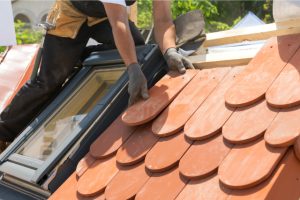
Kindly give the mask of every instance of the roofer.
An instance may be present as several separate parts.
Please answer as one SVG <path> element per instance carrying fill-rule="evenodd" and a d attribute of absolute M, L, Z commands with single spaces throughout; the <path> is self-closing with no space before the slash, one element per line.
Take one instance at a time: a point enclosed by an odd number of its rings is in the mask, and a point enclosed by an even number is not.
<path fill-rule="evenodd" d="M 126 6 L 132 5 L 135 1 L 121 0 L 99 0 L 89 1 L 67 0 L 57 0 L 54 5 L 47 18 L 48 22 L 55 25 L 54 29 L 48 31 L 45 37 L 43 55 L 38 75 L 35 79 L 27 82 L 20 90 L 7 108 L 0 114 L 0 141 L 12 141 L 28 124 L 38 113 L 49 99 L 52 98 L 66 80 L 78 62 L 90 37 L 103 44 L 106 49 L 118 47 L 117 48 L 128 70 L 129 80 L 128 90 L 130 97 L 129 104 L 136 102 L 140 97 L 144 99 L 148 99 L 147 83 L 145 77 L 137 60 L 135 49 L 135 45 L 140 45 L 144 44 L 144 40 L 135 25 L 128 18 Z M 167 62 L 169 68 L 176 69 L 183 74 L 186 68 L 193 68 L 192 64 L 175 50 L 175 28 L 172 21 L 170 7 L 170 1 L 153 1 L 154 29 L 156 40 Z"/>

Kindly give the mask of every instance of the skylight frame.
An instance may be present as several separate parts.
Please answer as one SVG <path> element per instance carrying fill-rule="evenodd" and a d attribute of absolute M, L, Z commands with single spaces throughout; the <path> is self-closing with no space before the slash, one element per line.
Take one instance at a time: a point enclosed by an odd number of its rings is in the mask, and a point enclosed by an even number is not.
<path fill-rule="evenodd" d="M 16 177 L 29 182 L 38 183 L 41 179 L 47 172 L 47 169 L 54 163 L 59 160 L 62 155 L 69 149 L 76 140 L 80 138 L 92 122 L 97 116 L 97 112 L 92 111 L 85 116 L 80 122 L 81 129 L 77 126 L 70 135 L 66 136 L 65 140 L 50 154 L 47 159 L 43 161 L 38 159 L 17 153 L 22 146 L 33 137 L 34 134 L 38 132 L 47 121 L 61 111 L 59 110 L 69 103 L 72 98 L 76 95 L 78 91 L 84 87 L 93 76 L 95 74 L 100 73 L 103 71 L 116 71 L 122 70 L 124 71 L 120 78 L 123 76 L 126 69 L 124 64 L 119 64 L 115 65 L 111 65 L 108 67 L 88 67 L 80 71 L 79 79 L 77 76 L 73 82 L 74 84 L 76 81 L 76 87 L 69 86 L 64 90 L 64 94 L 61 94 L 54 104 L 50 106 L 52 108 L 46 109 L 49 111 L 42 114 L 38 119 L 39 120 L 34 121 L 30 128 L 28 128 L 20 135 L 20 139 L 16 141 L 13 149 L 6 150 L 10 153 L 6 158 L 1 158 L 1 160 L 9 161 L 8 163 L 4 163 L 0 166 L 0 170 L 5 172 Z M 103 101 L 104 96 L 93 108 L 92 110 L 97 109 L 99 102 Z M 32 170 L 36 172 L 32 175 Z M 112 85 L 111 91 L 114 87 Z M 34 161 L 31 163 L 29 162 Z"/>

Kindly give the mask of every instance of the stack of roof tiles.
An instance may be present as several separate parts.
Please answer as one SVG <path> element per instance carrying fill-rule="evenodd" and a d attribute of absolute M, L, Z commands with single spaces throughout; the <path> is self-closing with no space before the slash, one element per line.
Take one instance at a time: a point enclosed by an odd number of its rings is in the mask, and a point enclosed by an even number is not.
<path fill-rule="evenodd" d="M 287 199 L 291 200 L 300 198 L 300 162 L 296 157 L 300 158 L 300 118 L 300 35 L 292 35 L 270 39 L 253 60 L 246 67 L 226 68 L 219 68 L 204 70 L 190 70 L 182 75 L 171 72 L 161 79 L 155 86 L 150 89 L 150 99 L 138 103 L 129 108 L 110 125 L 91 146 L 89 153 L 78 164 L 76 172 L 49 198 L 53 200 L 58 199 L 155 199 L 165 200 L 172 199 L 210 200 L 219 199 Z"/>

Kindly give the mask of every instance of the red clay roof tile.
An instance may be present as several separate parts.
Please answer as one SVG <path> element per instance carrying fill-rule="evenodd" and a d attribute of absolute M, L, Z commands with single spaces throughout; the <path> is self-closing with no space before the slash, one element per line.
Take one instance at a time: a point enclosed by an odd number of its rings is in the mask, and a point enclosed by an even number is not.
<path fill-rule="evenodd" d="M 293 144 L 298 136 L 300 135 L 300 108 L 299 106 L 297 107 L 283 110 L 279 113 L 265 133 L 265 140 L 269 145 L 277 147 L 286 147 Z"/>
<path fill-rule="evenodd" d="M 294 147 L 295 156 L 299 159 L 297 160 L 300 160 L 300 137 L 298 137 L 295 142 Z"/>
<path fill-rule="evenodd" d="M 121 120 L 121 115 L 96 139 L 96 141 L 91 145 L 90 149 L 90 153 L 93 157 L 98 158 L 104 158 L 109 156 L 116 152 L 119 148 L 129 137 L 136 129 L 136 128 L 125 125 Z"/>
<path fill-rule="evenodd" d="M 86 171 L 87 170 L 91 167 L 96 160 L 97 159 L 93 157 L 90 153 L 91 152 L 87 153 L 84 157 L 84 158 L 81 159 L 77 165 L 76 169 L 76 173 L 79 177 L 83 175 Z"/>
<path fill-rule="evenodd" d="M 60 190 L 58 190 L 48 199 L 51 200 L 64 200 L 68 199 L 73 200 L 105 200 L 105 197 L 103 193 L 95 196 L 93 197 L 89 197 L 81 196 L 77 191 L 77 184 L 78 178 L 74 172 L 63 184 L 62 186 L 61 184 Z"/>
<path fill-rule="evenodd" d="M 168 136 L 177 132 L 183 127 L 186 122 L 203 102 L 215 88 L 224 77 L 230 70 L 230 68 L 218 68 L 205 70 L 200 71 L 189 83 L 179 94 L 173 101 L 154 121 L 152 127 L 152 131 L 156 134 L 161 137 Z"/>
<path fill-rule="evenodd" d="M 283 157 L 287 149 L 288 148 L 276 148 L 270 147 L 266 144 L 264 140 L 259 140 L 245 145 L 235 146 L 226 157 L 220 165 L 218 172 L 220 180 L 225 185 L 229 188 L 238 189 L 242 189 L 252 187 L 265 180 L 270 176 L 282 157 Z"/>
<path fill-rule="evenodd" d="M 116 163 L 116 159 L 113 155 L 112 157 L 101 160 L 97 160 L 97 161 L 93 163 L 93 165 L 89 167 L 87 171 L 79 178 L 77 186 L 77 190 L 79 194 L 90 197 L 98 195 L 102 193 L 105 189 L 107 185 L 110 181 L 117 173 L 119 170 Z"/>
<path fill-rule="evenodd" d="M 181 192 L 176 199 L 177 200 L 226 200 L 228 197 L 228 193 L 224 192 L 225 191 L 229 191 L 229 189 L 227 189 L 223 186 L 221 185 L 219 181 L 219 176 L 218 178 L 217 173 L 214 173 L 206 178 L 197 180 L 192 180 L 188 182 L 185 187 Z"/>
<path fill-rule="evenodd" d="M 212 136 L 220 131 L 223 125 L 230 116 L 234 109 L 230 108 L 225 105 L 224 94 L 228 89 L 235 81 L 237 76 L 245 67 L 238 67 L 231 70 L 226 76 L 219 84 L 219 85 L 204 102 L 192 116 L 187 122 L 184 127 L 184 131 L 187 137 L 193 140 L 198 140 L 207 138 Z"/>
<path fill-rule="evenodd" d="M 243 75 L 240 80 L 235 83 L 227 92 L 225 96 L 226 103 L 234 107 L 241 107 L 246 106 L 258 101 L 264 97 L 265 93 L 287 63 L 296 52 L 300 45 L 300 35 L 293 35 L 291 36 L 287 36 L 275 37 L 269 40 L 267 43 L 252 60 L 247 67 L 247 72 L 243 73 Z"/>
<path fill-rule="evenodd" d="M 285 64 L 300 45 L 300 35 L 271 39 L 269 42 L 243 72 L 241 68 L 232 69 L 210 93 L 203 89 L 204 94 L 199 93 L 199 102 L 195 103 L 193 94 L 194 90 L 189 90 L 188 98 L 180 98 L 184 90 L 173 100 L 182 89 L 186 90 L 201 81 L 194 83 L 196 77 L 188 84 L 195 72 L 189 71 L 188 79 L 182 79 L 185 75 L 167 76 L 161 81 L 156 84 L 153 95 L 144 108 L 141 102 L 133 113 L 147 118 L 136 120 L 141 124 L 155 117 L 169 104 L 165 112 L 171 112 L 165 117 L 158 117 L 166 119 L 157 130 L 175 134 L 167 137 L 159 138 L 152 131 L 152 122 L 132 128 L 120 123 L 120 116 L 95 142 L 89 153 L 79 164 L 77 168 L 78 180 L 72 176 L 61 187 L 50 199 L 56 199 L 68 197 L 75 199 L 93 199 L 97 198 L 116 199 L 132 199 L 136 194 L 136 199 L 228 199 L 296 199 L 300 199 L 299 180 L 300 161 L 296 159 L 295 154 L 300 160 L 300 143 L 298 123 L 298 106 L 290 109 L 276 109 L 271 105 L 267 106 L 264 95 L 268 88 L 283 68 Z M 225 103 L 225 95 L 233 97 L 235 101 L 234 107 L 245 106 L 242 108 L 234 108 Z M 187 101 L 199 105 L 189 107 L 182 110 L 178 108 L 181 104 L 185 105 Z M 212 75 L 219 70 L 206 70 L 197 74 L 209 72 L 208 77 Z M 104 167 L 103 156 L 113 160 Z M 106 172 L 110 165 L 113 173 Z M 209 88 L 213 85 L 204 85 L 200 87 Z M 168 124 L 176 125 L 166 129 Z M 85 197 L 80 194 L 97 196 Z M 182 123 L 186 125 L 181 132 Z M 262 136 L 267 128 L 264 140 Z M 234 143 L 246 143 L 234 146 Z M 268 144 L 285 147 L 273 147 Z M 187 138 L 202 141 L 191 141 Z M 286 147 L 293 144 L 295 147 Z M 280 92 L 276 95 L 285 94 Z M 145 167 L 146 165 L 152 172 Z M 110 145 L 106 144 L 108 140 Z"/>
<path fill-rule="evenodd" d="M 224 138 L 234 144 L 241 144 L 250 142 L 262 136 L 268 127 L 276 116 L 278 110 L 271 108 L 268 106 L 265 100 L 256 103 L 250 106 L 245 107 L 236 109 L 235 111 L 224 125 L 222 131 Z"/>
<path fill-rule="evenodd" d="M 300 162 L 296 158 L 292 150 L 290 150 L 286 155 L 273 176 L 269 179 L 261 184 L 255 187 L 245 190 L 238 190 L 232 191 L 230 197 L 227 199 L 232 200 L 264 200 L 262 199 L 269 200 L 281 200 L 285 199 L 292 200 L 298 200 L 300 196 L 300 172 L 299 174 L 300 168 Z"/>
<path fill-rule="evenodd" d="M 178 168 L 175 168 L 171 170 L 166 172 L 153 174 L 146 184 L 143 187 L 137 194 L 135 199 L 138 200 L 168 200 L 175 199 L 176 197 L 184 187 L 187 181 L 180 176 Z"/>
<path fill-rule="evenodd" d="M 158 140 L 159 138 L 152 133 L 151 128 L 151 124 L 150 124 L 137 128 L 136 130 L 131 136 L 122 146 L 118 151 L 116 156 L 117 162 L 121 165 L 132 165 L 137 163 L 144 159 L 149 150 L 153 147 Z"/>
<path fill-rule="evenodd" d="M 150 121 L 156 117 L 176 96 L 191 80 L 199 71 L 197 70 L 189 70 L 183 75 L 181 75 L 176 72 L 170 72 L 166 75 L 153 86 L 149 91 L 150 99 L 140 101 L 135 104 L 127 109 L 122 116 L 123 122 L 130 126 L 134 126 L 143 124 Z"/>
<path fill-rule="evenodd" d="M 14 96 L 30 77 L 33 69 L 35 57 L 39 46 L 35 44 L 31 45 L 23 45 L 13 46 L 8 52 L 5 58 L 0 65 L 0 78 L 1 82 L 0 89 L 0 112 L 9 104 Z"/>
<path fill-rule="evenodd" d="M 266 94 L 266 99 L 271 106 L 272 104 L 272 107 L 283 108 L 287 108 L 295 106 L 300 104 L 300 77 L 299 73 L 300 69 L 300 49 L 298 49 L 298 50 L 293 57 L 289 63 L 283 70 L 277 78 L 273 83 L 269 89 Z"/>
<path fill-rule="evenodd" d="M 127 167 L 122 167 L 118 173 L 107 186 L 105 192 L 105 196 L 107 200 L 117 200 L 132 199 L 138 192 L 148 180 L 150 177 L 150 173 L 148 173 L 145 169 L 145 164 L 143 162 Z"/>
<path fill-rule="evenodd" d="M 193 144 L 180 161 L 179 166 L 180 173 L 184 176 L 191 179 L 198 179 L 213 173 L 218 169 L 219 165 L 230 151 L 233 145 L 228 144 L 223 138 L 221 134 L 203 141 L 197 141 L 193 143 Z"/>
<path fill-rule="evenodd" d="M 175 135 L 170 136 L 168 137 L 160 138 L 160 139 L 154 146 L 147 155 L 145 159 L 145 164 L 148 169 L 152 172 L 162 172 L 167 170 L 171 168 L 176 165 L 192 143 L 191 141 L 188 141 L 185 137 L 183 132 L 180 132 Z"/>

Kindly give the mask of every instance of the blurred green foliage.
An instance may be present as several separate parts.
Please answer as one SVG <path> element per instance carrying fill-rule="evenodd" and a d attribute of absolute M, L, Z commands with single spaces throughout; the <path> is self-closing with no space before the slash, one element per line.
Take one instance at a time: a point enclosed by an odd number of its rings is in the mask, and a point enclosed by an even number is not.
<path fill-rule="evenodd" d="M 28 26 L 27 24 L 23 22 L 18 20 L 19 21 L 15 22 L 15 28 L 16 34 L 17 44 L 31 44 L 38 43 L 41 41 L 42 37 L 42 33 L 40 30 L 36 30 L 29 27 Z"/>
<path fill-rule="evenodd" d="M 33 29 L 23 22 L 18 20 L 19 21 L 15 22 L 15 28 L 17 44 L 31 44 L 38 43 L 41 41 L 42 37 L 42 32 L 38 30 Z M 5 51 L 6 47 L 2 46 L 0 46 L 0 52 L 1 52 Z"/>
<path fill-rule="evenodd" d="M 261 19 L 267 23 L 273 22 L 272 13 L 272 0 L 253 0 L 241 1 L 233 0 L 235 1 L 228 0 L 224 1 L 216 0 L 172 0 L 172 12 L 173 18 L 192 10 L 199 9 L 201 10 L 205 18 L 206 24 L 206 31 L 209 32 L 224 30 L 229 29 L 237 23 L 250 11 L 251 11 L 255 14 Z M 138 0 L 138 26 L 141 28 L 150 28 L 152 21 L 152 0 Z"/>
<path fill-rule="evenodd" d="M 4 46 L 0 46 L 0 53 L 5 51 L 6 47 Z"/>
<path fill-rule="evenodd" d="M 229 29 L 237 23 L 250 11 L 251 11 L 255 14 L 261 19 L 267 23 L 273 22 L 272 11 L 272 0 L 242 0 L 244 1 L 232 0 L 234 1 L 228 0 L 223 1 L 217 0 L 172 0 L 172 14 L 174 19 L 178 16 L 192 10 L 199 9 L 201 10 L 205 18 L 206 24 L 206 32 L 211 32 Z M 31 29 L 26 23 L 20 21 L 16 21 L 15 24 L 16 35 L 18 44 L 24 44 L 39 43 L 42 37 L 41 31 Z M 152 0 L 137 0 L 138 6 L 138 26 L 141 28 L 147 29 L 151 28 L 152 20 Z M 0 47 L 0 52 L 4 51 L 5 47 Z"/>

